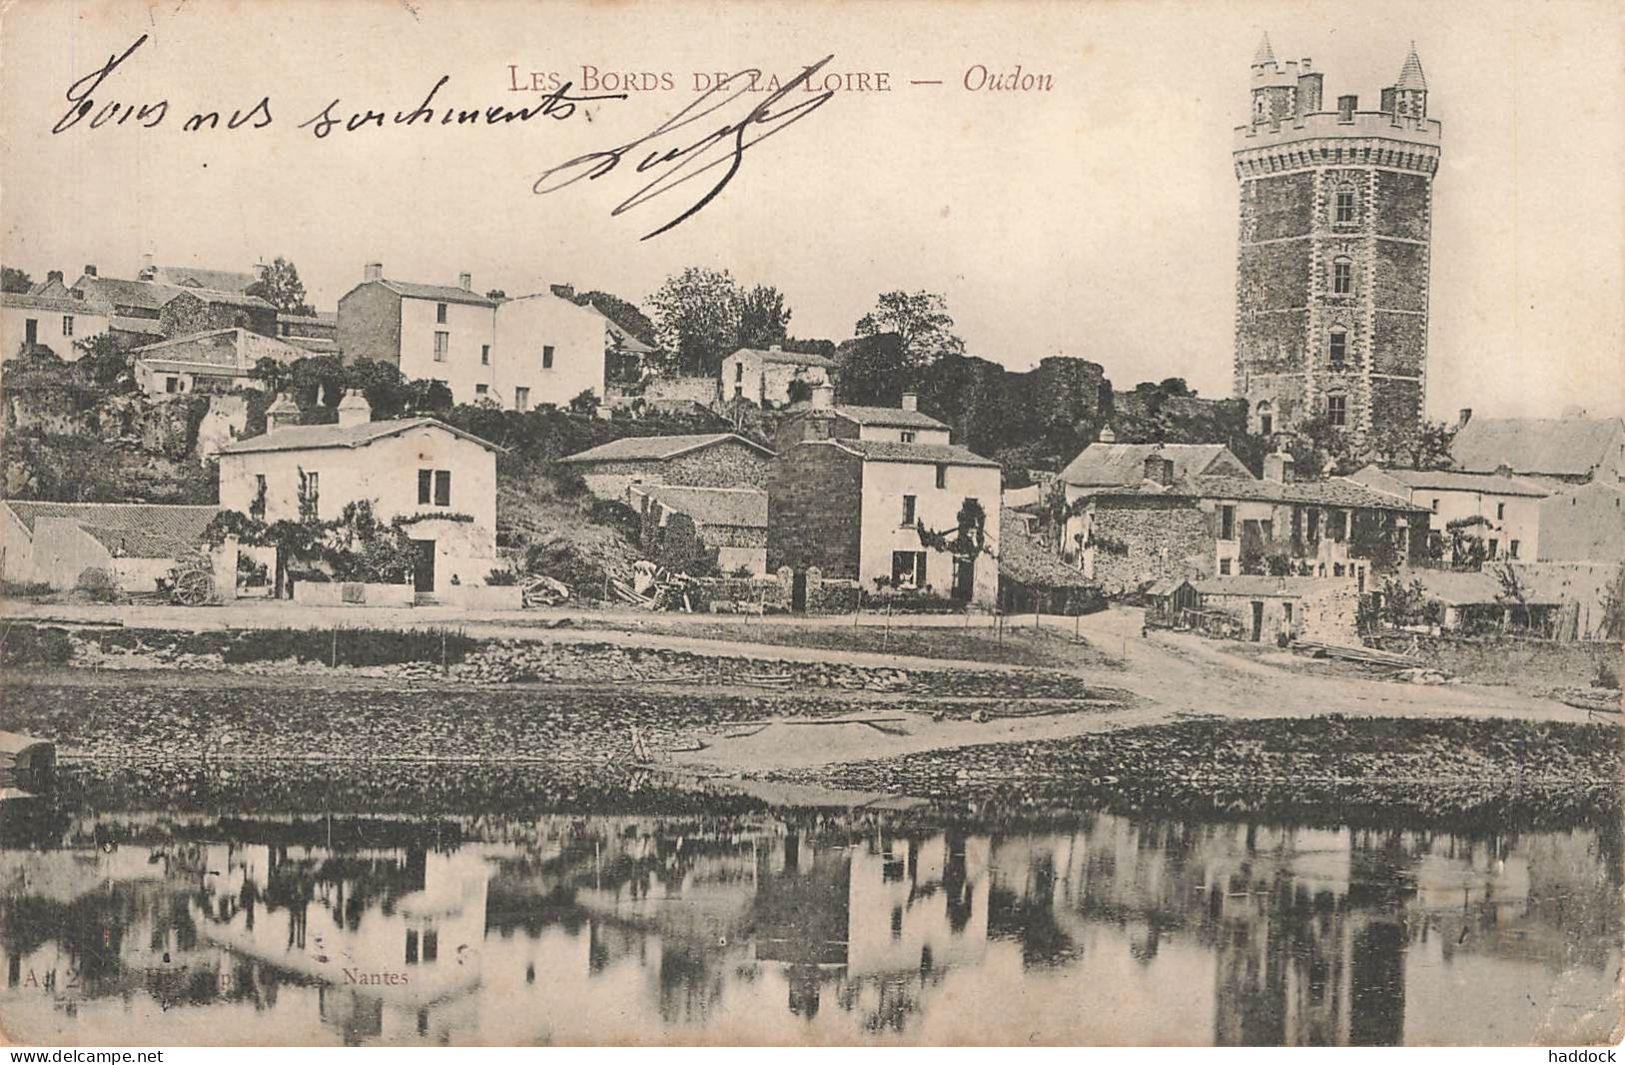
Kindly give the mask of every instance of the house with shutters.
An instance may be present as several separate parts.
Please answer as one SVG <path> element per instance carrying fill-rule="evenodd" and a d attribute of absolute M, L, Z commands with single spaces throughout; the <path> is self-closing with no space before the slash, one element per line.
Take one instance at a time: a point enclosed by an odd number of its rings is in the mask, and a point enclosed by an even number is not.
<path fill-rule="evenodd" d="M 1553 491 L 1549 485 L 1512 475 L 1506 467 L 1494 472 L 1396 469 L 1370 465 L 1348 476 L 1350 480 L 1385 493 L 1402 497 L 1430 510 L 1430 528 L 1436 555 L 1445 550 L 1442 539 L 1453 528 L 1464 528 L 1483 540 L 1488 560 L 1528 561 L 1538 558 L 1542 501 Z"/>
<path fill-rule="evenodd" d="M 480 585 L 500 563 L 496 552 L 496 445 L 434 419 L 419 417 L 372 422 L 368 403 L 359 391 L 350 391 L 340 403 L 338 423 L 299 426 L 299 408 L 284 395 L 267 412 L 265 434 L 228 443 L 219 452 L 219 505 L 266 522 L 334 519 L 348 503 L 368 500 L 381 521 L 403 520 L 418 552 L 413 584 L 420 594 L 441 594 L 453 585 Z"/>

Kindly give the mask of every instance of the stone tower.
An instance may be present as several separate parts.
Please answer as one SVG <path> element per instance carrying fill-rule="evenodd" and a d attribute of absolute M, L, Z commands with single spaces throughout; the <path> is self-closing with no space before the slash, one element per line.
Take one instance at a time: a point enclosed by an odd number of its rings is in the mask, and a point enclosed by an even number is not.
<path fill-rule="evenodd" d="M 1290 432 L 1311 417 L 1322 416 L 1380 457 L 1400 458 L 1420 431 L 1424 410 L 1432 182 L 1440 156 L 1441 123 L 1427 117 L 1427 87 L 1414 43 L 1393 86 L 1383 89 L 1379 111 L 1360 111 L 1356 95 L 1339 96 L 1334 110 L 1323 107 L 1323 76 L 1306 59 L 1279 62 L 1265 34 L 1251 65 L 1251 121 L 1235 130 L 1233 160 L 1240 191 L 1234 393 L 1248 401 L 1252 429 L 1268 434 Z"/>

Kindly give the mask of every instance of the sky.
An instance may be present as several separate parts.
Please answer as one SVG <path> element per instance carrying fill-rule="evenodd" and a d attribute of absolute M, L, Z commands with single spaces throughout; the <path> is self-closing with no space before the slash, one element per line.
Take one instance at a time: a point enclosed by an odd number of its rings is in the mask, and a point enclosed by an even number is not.
<path fill-rule="evenodd" d="M 103 4 L 17 0 L 0 15 L 1 259 L 34 275 L 96 263 L 103 275 L 132 277 L 147 252 L 162 263 L 242 270 L 281 254 L 296 263 L 314 303 L 330 311 L 375 260 L 395 279 L 452 284 L 466 270 L 477 288 L 520 294 L 562 281 L 644 302 L 667 275 L 690 265 L 725 268 L 746 284 L 772 283 L 786 294 L 794 336 L 845 339 L 882 290 L 942 292 L 968 350 L 1020 370 L 1056 353 L 1093 359 L 1118 386 L 1181 375 L 1206 396 L 1229 394 L 1233 346 L 1237 191 L 1230 160 L 1232 129 L 1247 117 L 1248 65 L 1266 29 L 1279 59 L 1308 56 L 1326 76 L 1326 99 L 1353 92 L 1371 109 L 1415 41 L 1444 137 L 1434 201 L 1429 414 L 1555 415 L 1574 405 L 1596 414 L 1625 412 L 1625 17 L 1608 2 L 1382 4 L 1188 2 L 982 3 L 527 3 L 473 0 L 204 0 Z M 617 216 L 611 210 L 638 188 L 630 159 L 613 173 L 538 197 L 531 189 L 541 173 L 581 154 L 629 144 L 698 99 L 695 74 L 755 68 L 787 78 L 821 58 L 851 86 L 744 153 L 732 182 L 691 218 L 653 239 L 639 239 L 695 201 L 721 169 Z M 323 112 L 411 111 L 445 74 L 435 105 L 522 107 L 543 93 L 511 90 L 534 71 L 589 90 L 594 71 L 634 74 L 630 98 L 582 104 L 571 118 L 492 126 L 388 125 L 316 136 L 301 124 Z M 149 38 L 93 91 L 95 105 L 170 102 L 156 129 L 133 120 L 50 131 L 69 108 L 67 91 L 144 33 Z M 265 128 L 183 130 L 193 111 L 249 109 L 264 95 L 273 119 Z M 976 92 L 965 83 L 1016 69 L 1049 76 L 1049 92 Z M 735 122 L 756 105 L 748 99 L 718 113 Z M 776 106 L 817 98 L 801 91 Z"/>

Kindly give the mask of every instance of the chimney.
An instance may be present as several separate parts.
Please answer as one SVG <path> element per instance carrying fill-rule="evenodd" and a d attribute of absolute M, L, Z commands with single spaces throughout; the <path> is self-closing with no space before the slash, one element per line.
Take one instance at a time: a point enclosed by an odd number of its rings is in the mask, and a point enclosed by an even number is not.
<path fill-rule="evenodd" d="M 1352 123 L 1358 106 L 1358 95 L 1343 95 L 1338 97 L 1338 122 L 1343 123 Z"/>
<path fill-rule="evenodd" d="M 918 410 L 918 402 L 917 393 L 910 391 L 902 392 L 901 399 L 901 410 L 913 412 Z"/>
<path fill-rule="evenodd" d="M 1117 438 L 1115 433 L 1108 423 L 1101 430 L 1097 438 L 1098 443 L 1109 444 L 1115 443 Z"/>
<path fill-rule="evenodd" d="M 1154 451 L 1146 457 L 1144 465 L 1144 478 L 1164 486 L 1172 484 L 1174 477 L 1174 462 L 1160 453 Z"/>
<path fill-rule="evenodd" d="M 86 264 L 83 269 L 83 274 L 90 277 L 97 277 L 97 268 L 95 264 Z"/>
<path fill-rule="evenodd" d="M 774 352 L 783 352 L 783 345 L 776 343 L 769 346 L 769 351 Z"/>
<path fill-rule="evenodd" d="M 472 291 L 472 275 L 468 272 L 459 273 L 459 287 L 465 291 Z"/>
<path fill-rule="evenodd" d="M 1278 483 L 1290 483 L 1294 478 L 1294 459 L 1290 454 L 1283 451 L 1278 451 L 1265 456 L 1263 467 L 1263 480 Z"/>
<path fill-rule="evenodd" d="M 143 254 L 141 269 L 138 277 L 142 280 L 149 280 L 155 273 L 154 253 L 149 252 Z"/>
<path fill-rule="evenodd" d="M 1459 413 L 1458 428 L 1466 426 L 1471 419 L 1473 412 L 1472 408 L 1460 408 Z"/>
<path fill-rule="evenodd" d="M 47 284 L 54 283 L 62 283 L 64 280 L 63 272 L 59 270 L 52 270 L 47 272 Z"/>
<path fill-rule="evenodd" d="M 287 393 L 282 393 L 266 411 L 266 433 L 270 434 L 287 427 L 297 425 L 300 418 L 300 410 L 298 406 Z"/>
<path fill-rule="evenodd" d="M 835 388 L 827 383 L 814 386 L 811 398 L 811 406 L 815 409 L 827 410 L 834 408 Z"/>
<path fill-rule="evenodd" d="M 380 281 L 383 276 L 381 262 L 371 262 L 364 265 L 363 282 L 369 282 Z"/>
<path fill-rule="evenodd" d="M 365 424 L 371 421 L 371 408 L 361 389 L 350 389 L 338 405 L 338 423 L 341 427 Z"/>

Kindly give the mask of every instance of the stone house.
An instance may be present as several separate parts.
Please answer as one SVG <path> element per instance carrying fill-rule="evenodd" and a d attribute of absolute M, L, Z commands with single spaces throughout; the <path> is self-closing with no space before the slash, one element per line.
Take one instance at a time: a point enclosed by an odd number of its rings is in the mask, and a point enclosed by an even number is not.
<path fill-rule="evenodd" d="M 1295 573 L 1327 577 L 1353 576 L 1363 591 L 1372 560 L 1389 548 L 1397 560 L 1420 561 L 1427 553 L 1428 511 L 1399 497 L 1381 493 L 1343 478 L 1306 482 L 1291 480 L 1291 459 L 1280 454 L 1267 457 L 1265 479 L 1212 475 L 1175 478 L 1173 460 L 1154 452 L 1145 458 L 1143 479 L 1137 485 L 1105 486 L 1081 492 L 1071 506 L 1064 528 L 1070 547 L 1077 551 L 1085 575 L 1100 582 L 1108 594 L 1129 592 L 1161 579 L 1238 575 L 1253 567 L 1263 567 L 1266 556 L 1280 556 Z"/>
<path fill-rule="evenodd" d="M 1244 640 L 1274 642 L 1278 637 L 1357 646 L 1360 642 L 1357 621 L 1360 592 L 1355 579 L 1329 580 L 1317 577 L 1245 575 L 1207 577 L 1193 583 L 1204 610 L 1221 612 L 1234 619 Z"/>
<path fill-rule="evenodd" d="M 219 449 L 219 505 L 267 522 L 334 519 L 349 502 L 369 501 L 380 520 L 408 519 L 405 528 L 418 553 L 413 585 L 420 594 L 444 594 L 453 586 L 482 585 L 491 570 L 499 567 L 496 548 L 496 445 L 431 418 L 419 417 L 385 421 L 370 421 L 370 407 L 359 391 L 351 391 L 340 403 L 337 424 L 297 425 L 298 408 L 285 396 L 267 411 L 267 432 L 228 444 Z"/>
<path fill-rule="evenodd" d="M 106 571 L 120 590 L 130 593 L 151 593 L 181 558 L 204 551 L 203 533 L 220 509 L 215 506 L 178 506 L 118 503 L 63 503 L 38 501 L 0 500 L 0 576 L 13 583 L 42 583 L 59 590 L 75 588 L 86 570 Z"/>
<path fill-rule="evenodd" d="M 260 388 L 260 382 L 249 374 L 260 358 L 270 358 L 285 365 L 309 355 L 304 349 L 239 327 L 214 330 L 141 346 L 132 351 L 134 372 L 137 385 L 147 394 L 157 396 L 191 393 L 197 391 L 220 392 L 239 387 Z"/>
<path fill-rule="evenodd" d="M 1540 537 L 1537 558 L 1542 561 L 1584 561 L 1625 562 L 1625 484 L 1593 481 L 1553 493 L 1540 501 L 1539 515 Z"/>
<path fill-rule="evenodd" d="M 635 485 L 666 484 L 705 487 L 766 489 L 775 452 L 760 443 L 732 433 L 624 437 L 559 460 L 581 474 L 592 494 L 602 499 L 626 502 L 628 489 Z"/>
<path fill-rule="evenodd" d="M 756 488 L 725 488 L 643 484 L 628 488 L 628 502 L 642 517 L 642 546 L 653 554 L 661 546 L 662 540 L 674 526 L 674 519 L 687 519 L 686 532 L 718 551 L 717 566 L 724 575 L 743 568 L 753 575 L 767 575 L 768 494 Z"/>
<path fill-rule="evenodd" d="M 6 292 L 0 294 L 0 360 L 8 359 L 26 351 L 46 348 L 65 361 L 76 361 L 81 353 L 74 343 L 108 330 L 109 319 L 104 309 L 84 301 L 82 297 L 37 295 Z"/>
<path fill-rule="evenodd" d="M 245 294 L 198 289 L 178 289 L 160 307 L 158 320 L 160 332 L 166 337 L 173 338 L 218 329 L 241 328 L 268 338 L 276 334 L 277 310 L 263 299 Z"/>
<path fill-rule="evenodd" d="M 1521 477 L 1536 478 L 1553 483 L 1618 482 L 1625 478 L 1625 420 L 1618 418 L 1589 418 L 1580 416 L 1557 418 L 1475 418 L 1470 410 L 1462 410 L 1460 426 L 1451 442 L 1451 455 L 1458 469 L 1489 474 L 1504 468 Z"/>
<path fill-rule="evenodd" d="M 185 266 L 168 266 L 155 264 L 152 255 L 143 255 L 143 264 L 137 275 L 137 281 L 177 288 L 201 289 L 224 293 L 244 294 L 260 280 L 260 271 L 235 271 Z"/>
<path fill-rule="evenodd" d="M 159 319 L 162 306 L 180 290 L 174 288 L 140 281 L 132 281 L 101 276 L 95 264 L 86 264 L 80 277 L 70 286 L 62 286 L 62 294 L 75 294 L 109 320 L 107 330 L 124 348 L 132 347 L 165 337 Z"/>
<path fill-rule="evenodd" d="M 1062 471 L 1058 480 L 1068 488 L 1068 503 L 1089 489 L 1137 484 L 1144 480 L 1145 459 L 1154 453 L 1173 463 L 1173 477 L 1180 479 L 1202 476 L 1252 477 L 1251 471 L 1223 444 L 1176 444 L 1116 443 L 1109 427 L 1102 433 L 1099 441 L 1086 447 Z"/>
<path fill-rule="evenodd" d="M 815 568 L 821 577 L 853 580 L 873 588 L 877 579 L 952 596 L 988 608 L 998 601 L 1001 473 L 999 465 L 956 445 L 841 438 L 801 442 L 778 454 L 769 486 L 768 565 L 775 571 L 787 566 L 800 578 Z M 923 543 L 918 528 L 954 534 L 962 507 L 974 500 L 985 513 L 984 540 L 992 550 L 968 562 Z"/>
<path fill-rule="evenodd" d="M 835 368 L 833 361 L 821 355 L 783 351 L 782 345 L 773 345 L 767 349 L 741 348 L 722 360 L 718 380 L 719 393 L 723 400 L 747 399 L 763 407 L 783 407 L 791 403 L 790 388 L 793 382 L 800 381 L 811 387 L 827 385 Z"/>
<path fill-rule="evenodd" d="M 916 393 L 904 393 L 898 408 L 838 404 L 834 402 L 834 387 L 823 385 L 814 388 L 811 400 L 790 410 L 777 428 L 776 443 L 781 450 L 804 441 L 843 439 L 936 445 L 948 445 L 951 440 L 950 426 L 918 410 Z"/>
<path fill-rule="evenodd" d="M 1546 485 L 1514 476 L 1504 466 L 1500 472 L 1483 473 L 1449 470 L 1416 470 L 1385 468 L 1372 464 L 1348 476 L 1350 480 L 1386 494 L 1399 496 L 1429 510 L 1434 553 L 1443 549 L 1440 542 L 1454 524 L 1471 523 L 1468 530 L 1484 540 L 1489 559 L 1529 560 L 1538 558 L 1541 502 L 1551 491 Z"/>

